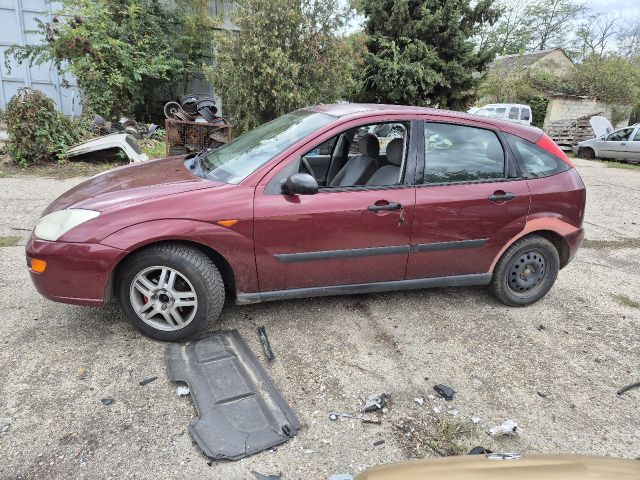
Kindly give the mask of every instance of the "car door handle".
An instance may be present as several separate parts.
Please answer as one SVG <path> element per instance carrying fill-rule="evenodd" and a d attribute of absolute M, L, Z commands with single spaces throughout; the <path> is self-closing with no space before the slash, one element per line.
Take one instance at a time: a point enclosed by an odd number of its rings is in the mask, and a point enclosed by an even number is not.
<path fill-rule="evenodd" d="M 516 194 L 511 192 L 506 192 L 498 191 L 488 197 L 489 200 L 493 202 L 501 202 L 510 201 L 516 198 Z"/>
<path fill-rule="evenodd" d="M 402 204 L 395 202 L 391 202 L 393 203 L 389 203 L 382 205 L 372 205 L 368 206 L 367 210 L 373 212 L 384 211 L 396 211 L 402 209 Z"/>

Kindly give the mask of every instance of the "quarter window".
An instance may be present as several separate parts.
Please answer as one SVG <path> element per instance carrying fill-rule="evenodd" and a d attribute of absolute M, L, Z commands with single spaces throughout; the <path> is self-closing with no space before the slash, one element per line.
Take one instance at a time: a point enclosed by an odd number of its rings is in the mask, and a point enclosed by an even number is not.
<path fill-rule="evenodd" d="M 512 149 L 518 153 L 528 171 L 538 177 L 544 177 L 553 175 L 569 169 L 569 165 L 561 159 L 530 142 L 514 135 L 507 134 L 506 137 Z"/>
<path fill-rule="evenodd" d="M 425 123 L 425 154 L 426 154 L 424 183 L 431 184 L 484 181 L 505 178 L 505 152 L 496 134 L 489 130 L 465 126 L 439 123 Z"/>
<path fill-rule="evenodd" d="M 636 133 L 634 138 L 633 141 L 640 141 L 640 128 L 639 128 Z"/>

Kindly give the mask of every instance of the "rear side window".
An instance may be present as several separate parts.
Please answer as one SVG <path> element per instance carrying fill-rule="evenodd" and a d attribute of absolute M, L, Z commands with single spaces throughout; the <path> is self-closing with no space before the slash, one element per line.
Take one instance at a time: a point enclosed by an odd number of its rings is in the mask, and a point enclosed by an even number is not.
<path fill-rule="evenodd" d="M 519 108 L 517 107 L 511 107 L 508 118 L 510 119 L 517 120 L 519 115 Z"/>
<path fill-rule="evenodd" d="M 521 158 L 527 170 L 531 173 L 539 177 L 544 177 L 553 175 L 568 170 L 570 167 L 566 162 L 552 154 L 532 143 L 519 137 L 508 134 L 506 136 L 511 147 Z"/>
<path fill-rule="evenodd" d="M 425 168 L 424 183 L 433 184 L 485 181 L 505 178 L 505 153 L 501 143 L 495 133 L 489 130 L 465 126 L 440 123 L 425 123 Z"/>
<path fill-rule="evenodd" d="M 520 119 L 526 121 L 530 120 L 530 113 L 529 109 L 525 108 L 524 108 L 521 110 Z"/>

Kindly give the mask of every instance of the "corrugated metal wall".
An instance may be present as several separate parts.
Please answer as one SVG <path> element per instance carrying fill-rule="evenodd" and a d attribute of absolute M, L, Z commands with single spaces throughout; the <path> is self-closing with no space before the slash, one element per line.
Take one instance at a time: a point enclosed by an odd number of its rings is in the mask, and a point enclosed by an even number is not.
<path fill-rule="evenodd" d="M 8 47 L 17 44 L 21 45 L 38 43 L 42 40 L 37 34 L 27 32 L 37 29 L 36 17 L 47 22 L 59 7 L 58 3 L 45 0 L 0 0 L 0 108 L 5 109 L 7 103 L 20 87 L 26 86 L 43 91 L 48 96 L 54 100 L 58 108 L 65 116 L 78 116 L 81 112 L 81 106 L 79 93 L 75 79 L 71 77 L 64 78 L 69 85 L 63 87 L 63 79 L 54 68 L 48 64 L 28 66 L 28 62 L 18 66 L 12 59 L 10 73 L 4 65 L 4 53 Z"/>

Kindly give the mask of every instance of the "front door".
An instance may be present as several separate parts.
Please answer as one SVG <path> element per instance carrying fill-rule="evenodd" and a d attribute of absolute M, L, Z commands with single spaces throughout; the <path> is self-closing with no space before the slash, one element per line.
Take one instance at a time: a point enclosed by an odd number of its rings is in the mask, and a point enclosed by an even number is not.
<path fill-rule="evenodd" d="M 464 275 L 489 272 L 492 261 L 506 243 L 524 228 L 529 208 L 530 196 L 526 180 L 520 179 L 514 162 L 509 157 L 497 133 L 491 130 L 466 125 L 428 122 L 424 126 L 425 136 L 424 172 L 422 185 L 416 187 L 416 205 L 410 255 L 407 270 L 407 279 Z"/>
<path fill-rule="evenodd" d="M 618 160 L 622 160 L 626 158 L 627 143 L 630 139 L 630 137 L 634 130 L 634 127 L 628 127 L 615 131 L 608 135 L 603 143 L 600 154 L 601 157 L 614 159 Z"/>
<path fill-rule="evenodd" d="M 318 193 L 311 195 L 291 195 L 282 193 L 279 181 L 293 173 L 305 173 L 303 158 L 309 153 L 316 154 L 315 149 L 301 155 L 294 155 L 266 185 L 259 185 L 256 189 L 254 205 L 256 260 L 260 290 L 264 292 L 290 289 L 403 280 L 405 275 L 415 200 L 415 190 L 412 184 L 405 184 L 403 173 L 406 159 L 409 155 L 409 121 L 402 123 L 405 128 L 402 139 L 396 140 L 395 151 L 400 153 L 388 159 L 383 149 L 371 151 L 377 142 L 369 142 L 368 151 L 359 153 L 367 158 L 357 159 L 345 148 L 343 162 L 346 169 L 369 162 L 373 165 L 370 176 L 383 167 L 389 175 L 377 175 L 389 179 L 386 184 L 372 183 L 361 175 L 338 173 L 337 178 L 359 178 L 358 185 L 346 185 L 321 187 Z M 354 138 L 353 131 L 339 133 L 349 140 Z M 379 144 L 385 145 L 386 139 L 377 138 Z"/>

